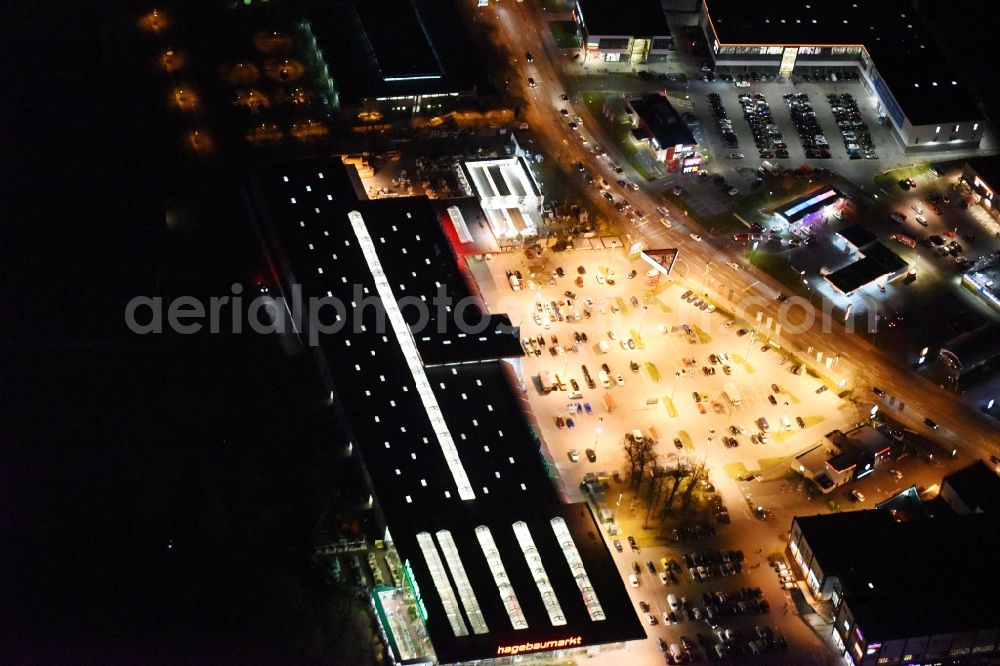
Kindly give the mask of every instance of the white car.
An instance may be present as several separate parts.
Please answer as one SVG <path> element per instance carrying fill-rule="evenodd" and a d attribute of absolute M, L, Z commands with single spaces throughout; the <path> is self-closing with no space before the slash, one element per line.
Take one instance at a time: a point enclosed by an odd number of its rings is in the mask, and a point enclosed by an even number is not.
<path fill-rule="evenodd" d="M 667 585 L 669 581 L 669 579 L 666 573 L 664 572 L 659 572 L 659 577 L 660 581 L 663 585 Z"/>
<path fill-rule="evenodd" d="M 702 238 L 699 234 L 695 233 L 690 233 L 689 236 L 694 240 L 699 242 L 703 239 Z"/>
<path fill-rule="evenodd" d="M 928 221 L 925 217 L 921 215 L 916 215 L 915 219 L 919 224 L 925 227 L 929 226 L 928 225 Z"/>
<path fill-rule="evenodd" d="M 622 375 L 620 374 L 616 374 L 615 377 L 616 384 L 619 386 L 623 386 L 624 384 L 624 380 Z"/>
<path fill-rule="evenodd" d="M 853 499 L 858 502 L 864 502 L 866 498 L 860 491 L 856 490 L 852 490 L 850 494 Z"/>
<path fill-rule="evenodd" d="M 536 312 L 534 316 L 534 320 L 536 324 L 537 325 L 541 326 L 543 324 L 543 320 L 541 314 L 537 312 Z"/>
<path fill-rule="evenodd" d="M 603 274 L 599 273 L 596 274 L 596 279 L 599 285 L 604 285 L 605 283 L 605 278 Z"/>
<path fill-rule="evenodd" d="M 924 212 L 924 211 L 923 207 L 919 204 L 914 204 L 910 207 L 917 213 L 920 214 Z"/>
<path fill-rule="evenodd" d="M 741 270 L 741 266 L 736 262 L 734 261 L 730 261 L 732 262 L 728 262 L 728 265 L 735 270 Z"/>
<path fill-rule="evenodd" d="M 578 462 L 579 460 L 579 454 L 577 450 L 575 449 L 571 449 L 568 453 L 569 459 L 573 462 Z"/>

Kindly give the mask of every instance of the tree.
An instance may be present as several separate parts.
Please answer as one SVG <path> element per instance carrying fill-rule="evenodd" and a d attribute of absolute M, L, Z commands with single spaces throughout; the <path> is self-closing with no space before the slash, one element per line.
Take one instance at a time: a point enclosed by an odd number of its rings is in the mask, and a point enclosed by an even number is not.
<path fill-rule="evenodd" d="M 691 468 L 688 485 L 685 490 L 682 500 L 682 511 L 686 511 L 690 504 L 694 490 L 699 482 L 703 479 L 707 477 L 707 468 L 704 462 L 697 463 Z"/>
<path fill-rule="evenodd" d="M 675 454 L 675 461 L 674 465 L 667 467 L 667 476 L 672 478 L 671 489 L 664 503 L 662 510 L 663 514 L 669 513 L 676 495 L 684 478 L 689 475 L 690 464 L 688 460 Z"/>
<path fill-rule="evenodd" d="M 657 454 L 655 450 L 653 441 L 649 438 L 645 437 L 640 440 L 637 440 L 629 434 L 625 437 L 624 450 L 625 454 L 630 466 L 630 478 L 632 483 L 637 486 L 640 481 L 642 473 L 646 466 L 650 464 L 655 464 Z"/>

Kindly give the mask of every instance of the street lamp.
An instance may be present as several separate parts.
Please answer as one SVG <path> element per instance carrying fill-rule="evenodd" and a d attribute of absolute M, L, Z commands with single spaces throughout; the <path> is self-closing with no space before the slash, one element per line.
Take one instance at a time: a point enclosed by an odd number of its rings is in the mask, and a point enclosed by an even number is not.
<path fill-rule="evenodd" d="M 757 341 L 756 336 L 756 329 L 751 329 L 748 335 L 748 346 L 747 351 L 745 355 L 745 360 L 748 361 L 750 352 L 753 344 Z"/>
<path fill-rule="evenodd" d="M 673 404 L 674 397 L 681 374 L 680 371 L 675 371 L 675 379 L 673 387 L 670 398 Z"/>
<path fill-rule="evenodd" d="M 602 432 L 602 429 L 599 425 L 596 429 L 596 431 L 595 438 L 593 447 L 595 451 L 595 456 L 597 451 L 598 441 L 599 437 Z M 603 420 L 603 417 L 601 417 L 601 420 Z"/>

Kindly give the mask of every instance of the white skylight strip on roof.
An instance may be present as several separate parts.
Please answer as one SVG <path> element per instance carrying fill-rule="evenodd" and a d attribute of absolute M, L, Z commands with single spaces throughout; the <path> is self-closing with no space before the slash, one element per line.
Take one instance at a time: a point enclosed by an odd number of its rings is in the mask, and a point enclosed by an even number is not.
<path fill-rule="evenodd" d="M 417 390 L 456 485 L 461 499 L 466 500 L 475 499 L 475 495 L 438 403 L 429 383 L 410 330 L 402 316 L 363 218 L 359 212 L 353 210 L 348 216 L 373 277 L 377 291 L 415 383 Z"/>
<path fill-rule="evenodd" d="M 436 589 L 444 607 L 445 612 L 455 636 L 467 636 L 469 632 L 468 627 L 461 615 L 457 598 L 445 571 L 437 549 L 430 534 L 422 531 L 416 535 L 420 547 L 429 570 Z"/>
<path fill-rule="evenodd" d="M 502 602 L 515 630 L 519 630 L 528 628 L 527 622 L 501 559 L 491 532 L 488 527 L 480 525 L 474 530 L 489 565 L 499 592 Z"/>
<path fill-rule="evenodd" d="M 563 517 L 554 517 L 550 523 L 558 541 L 583 598 L 588 613 L 592 621 L 604 621 L 606 617 L 592 584 L 587 574 L 581 557 Z"/>
<path fill-rule="evenodd" d="M 522 550 L 551 622 L 553 626 L 561 626 L 567 623 L 556 594 L 549 580 L 537 548 L 534 543 L 527 525 L 523 520 L 513 524 L 515 535 Z"/>
<path fill-rule="evenodd" d="M 459 555 L 456 545 L 450 532 L 446 530 L 440 530 L 436 534 L 439 545 L 458 589 L 459 598 L 475 634 L 482 634 L 489 633 L 489 629 L 479 605 L 472 585 L 469 580 Z"/>
<path fill-rule="evenodd" d="M 457 206 L 452 206 L 446 209 L 460 242 L 465 243 L 470 243 L 474 240 L 461 211 Z"/>

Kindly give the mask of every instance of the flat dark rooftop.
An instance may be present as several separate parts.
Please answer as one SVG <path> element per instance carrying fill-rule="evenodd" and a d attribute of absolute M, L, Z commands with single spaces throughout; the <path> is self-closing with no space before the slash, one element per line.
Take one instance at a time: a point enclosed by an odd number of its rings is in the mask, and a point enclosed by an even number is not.
<path fill-rule="evenodd" d="M 627 3 L 617 0 L 579 0 L 579 5 L 588 36 L 622 36 L 639 37 L 670 36 L 670 32 L 661 0 L 631 0 Z"/>
<path fill-rule="evenodd" d="M 679 145 L 695 145 L 695 139 L 688 125 L 664 95 L 653 93 L 637 98 L 629 99 L 628 103 L 647 126 L 661 148 L 666 148 Z"/>
<path fill-rule="evenodd" d="M 825 276 L 827 280 L 843 293 L 850 293 L 859 288 L 864 286 L 881 277 L 895 272 L 906 266 L 906 262 L 879 241 L 867 245 L 864 250 L 865 257 Z"/>
<path fill-rule="evenodd" d="M 366 0 L 356 5 L 367 38 L 372 48 L 374 57 L 383 80 L 395 78 L 442 76 L 443 72 L 423 24 L 423 20 L 413 4 L 404 0 Z"/>
<path fill-rule="evenodd" d="M 919 15 L 911 0 L 827 0 L 809 3 L 798 0 L 705 0 L 720 43 L 727 45 L 863 45 L 872 57 L 877 69 L 906 115 L 914 125 L 979 120 L 983 115 L 958 80 L 958 76 Z"/>
<path fill-rule="evenodd" d="M 846 600 L 868 642 L 916 636 L 1000 627 L 1000 607 L 994 602 L 1000 593 L 1000 578 L 991 574 L 1000 542 L 1000 519 L 986 515 L 944 516 L 910 522 L 894 522 L 892 514 L 884 510 L 866 510 L 795 518 L 825 574 L 839 576 L 844 586 Z M 933 612 L 928 612 L 928 603 L 933 604 Z"/>
<path fill-rule="evenodd" d="M 877 240 L 877 237 L 860 224 L 853 224 L 844 228 L 837 233 L 845 239 L 845 240 L 856 248 L 860 249 Z"/>
<path fill-rule="evenodd" d="M 990 322 L 970 331 L 965 331 L 942 345 L 941 349 L 955 356 L 961 364 L 963 371 L 968 371 L 985 364 L 1000 355 L 1000 349 L 997 344 L 997 340 L 1000 336 L 1000 325 L 994 322 Z"/>
<path fill-rule="evenodd" d="M 977 157 L 967 159 L 966 161 L 970 167 L 974 170 L 987 185 L 995 191 L 1000 191 L 1000 155 L 995 155 L 991 156 Z"/>
<path fill-rule="evenodd" d="M 313 0 L 305 9 L 343 104 L 352 105 L 369 98 L 423 94 L 464 93 L 474 91 L 489 95 L 492 91 L 477 50 L 462 22 L 460 13 L 452 2 L 445 0 Z"/>
<path fill-rule="evenodd" d="M 972 464 L 945 477 L 944 482 L 948 483 L 956 492 L 967 506 L 974 511 L 979 510 L 996 515 L 1000 512 L 1000 476 L 981 459 Z"/>
<path fill-rule="evenodd" d="M 443 663 L 495 657 L 500 646 L 581 637 L 584 645 L 637 639 L 645 637 L 613 560 L 585 504 L 561 504 L 542 441 L 508 362 L 473 358 L 476 345 L 488 350 L 506 349 L 512 336 L 497 336 L 505 341 L 462 339 L 446 346 L 456 308 L 437 317 L 447 326 L 424 341 L 418 307 L 403 304 L 429 301 L 440 294 L 477 300 L 442 229 L 436 206 L 424 197 L 358 202 L 342 163 L 316 159 L 261 170 L 252 188 L 255 212 L 272 232 L 272 245 L 287 283 L 301 284 L 304 297 L 328 297 L 349 304 L 341 317 L 350 324 L 319 336 L 319 349 L 339 414 L 361 458 L 401 559 L 410 563 L 428 613 L 427 628 L 437 655 Z M 468 605 L 451 616 L 469 627 L 468 635 L 457 635 L 445 610 L 450 597 L 425 552 L 427 538 L 440 555 L 455 595 L 461 595 L 444 531 L 451 535 L 488 630 L 479 634 Z M 556 539 L 551 520 L 560 518 L 565 521 L 606 619 L 591 619 L 563 548 Z M 514 523 L 526 523 L 566 623 L 553 624 L 530 573 L 533 566 L 515 537 Z M 502 599 L 497 576 L 475 530 L 488 527 L 528 627 L 515 630 Z M 462 500 L 454 471 L 440 439 L 442 423 L 452 441 L 475 498 Z M 388 287 L 406 324 L 402 337 L 391 320 L 378 317 Z M 411 329 L 421 371 L 412 370 L 416 354 L 408 356 L 405 341 Z M 427 390 L 432 394 L 440 419 L 427 410 Z M 334 323 L 333 307 L 322 321 Z M 417 378 L 421 372 L 427 379 L 423 389 Z M 497 314 L 490 325 L 506 321 Z M 434 315 L 427 324 L 436 331 Z"/>
<path fill-rule="evenodd" d="M 508 316 L 504 314 L 488 314 L 480 320 L 480 312 L 473 308 L 469 311 L 476 313 L 475 318 L 470 315 L 467 326 L 456 327 L 452 320 L 444 320 L 444 326 L 439 328 L 434 325 L 428 326 L 416 339 L 421 358 L 426 366 L 435 366 L 519 357 L 525 355 L 519 340 L 518 328 L 513 326 Z"/>

